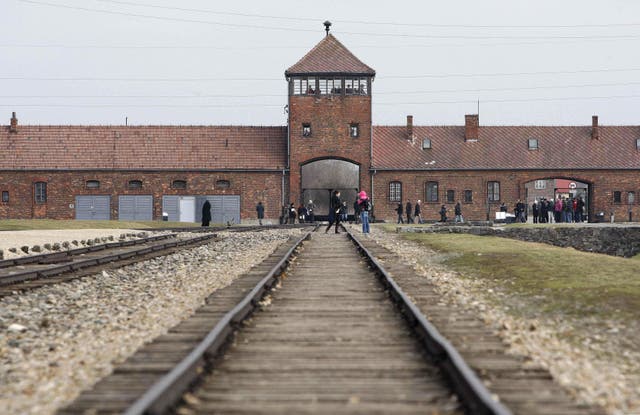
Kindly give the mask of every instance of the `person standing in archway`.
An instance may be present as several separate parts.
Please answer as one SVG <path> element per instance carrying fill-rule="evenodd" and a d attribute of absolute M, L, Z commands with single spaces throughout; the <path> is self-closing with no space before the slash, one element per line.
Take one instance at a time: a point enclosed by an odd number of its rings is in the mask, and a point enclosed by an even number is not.
<path fill-rule="evenodd" d="M 335 190 L 332 197 L 331 196 L 329 215 L 329 223 L 325 231 L 326 234 L 335 222 L 335 233 L 337 234 L 339 233 L 340 215 L 342 207 L 342 201 L 340 197 L 340 191 Z"/>
<path fill-rule="evenodd" d="M 211 219 L 211 206 L 210 201 L 206 200 L 202 208 L 202 226 L 204 227 L 208 227 L 210 223 Z"/>

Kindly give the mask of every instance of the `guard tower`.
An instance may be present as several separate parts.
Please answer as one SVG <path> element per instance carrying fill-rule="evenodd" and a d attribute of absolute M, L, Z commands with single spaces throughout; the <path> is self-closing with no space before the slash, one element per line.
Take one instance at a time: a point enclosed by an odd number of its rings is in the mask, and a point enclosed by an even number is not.
<path fill-rule="evenodd" d="M 329 195 L 332 190 L 340 190 L 351 211 L 358 190 L 371 191 L 370 167 L 371 163 L 372 125 L 371 107 L 372 87 L 375 71 L 357 58 L 329 32 L 330 22 L 325 22 L 327 34 L 317 45 L 295 64 L 284 72 L 288 83 L 288 105 L 289 111 L 288 128 L 290 180 L 290 202 L 307 204 L 310 199 L 314 200 L 317 215 L 325 215 L 328 211 Z"/>

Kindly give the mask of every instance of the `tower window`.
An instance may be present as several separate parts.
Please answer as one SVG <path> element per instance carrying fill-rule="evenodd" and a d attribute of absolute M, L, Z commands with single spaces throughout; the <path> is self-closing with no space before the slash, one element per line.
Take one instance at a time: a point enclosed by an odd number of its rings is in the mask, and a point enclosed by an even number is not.
<path fill-rule="evenodd" d="M 622 201 L 622 192 L 620 191 L 614 191 L 613 194 L 613 202 L 616 203 L 621 203 Z"/>
<path fill-rule="evenodd" d="M 350 137 L 355 138 L 359 137 L 359 124 L 355 123 L 351 123 L 353 124 L 350 124 L 349 133 L 350 133 Z"/>
<path fill-rule="evenodd" d="M 345 80 L 345 94 L 350 95 L 368 95 L 368 89 L 367 84 L 368 86 L 367 78 L 349 78 Z"/>
<path fill-rule="evenodd" d="M 4 203 L 8 203 L 9 201 L 9 192 L 7 191 L 2 191 L 2 202 Z"/>
<path fill-rule="evenodd" d="M 304 123 L 303 125 L 302 123 L 302 136 L 305 137 L 310 137 L 312 133 L 311 126 L 312 125 L 308 123 Z"/>

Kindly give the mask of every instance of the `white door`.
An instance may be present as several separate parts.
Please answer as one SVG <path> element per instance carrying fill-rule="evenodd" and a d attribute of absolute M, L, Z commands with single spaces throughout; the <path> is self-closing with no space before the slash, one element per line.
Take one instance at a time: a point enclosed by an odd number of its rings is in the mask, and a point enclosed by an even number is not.
<path fill-rule="evenodd" d="M 182 197 L 179 202 L 180 219 L 178 220 L 181 222 L 195 222 L 195 197 Z"/>

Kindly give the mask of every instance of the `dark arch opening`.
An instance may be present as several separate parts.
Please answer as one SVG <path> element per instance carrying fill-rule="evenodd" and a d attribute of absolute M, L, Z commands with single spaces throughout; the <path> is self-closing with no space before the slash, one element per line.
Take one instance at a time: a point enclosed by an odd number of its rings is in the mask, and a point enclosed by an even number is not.
<path fill-rule="evenodd" d="M 335 190 L 340 190 L 342 199 L 346 203 L 349 214 L 353 214 L 353 204 L 360 187 L 360 168 L 359 164 L 348 160 L 335 158 L 326 158 L 313 160 L 306 163 L 301 166 L 301 196 L 304 204 L 308 205 L 310 200 L 315 206 L 315 217 L 320 220 L 324 220 L 328 215 L 329 210 L 331 193 Z"/>

